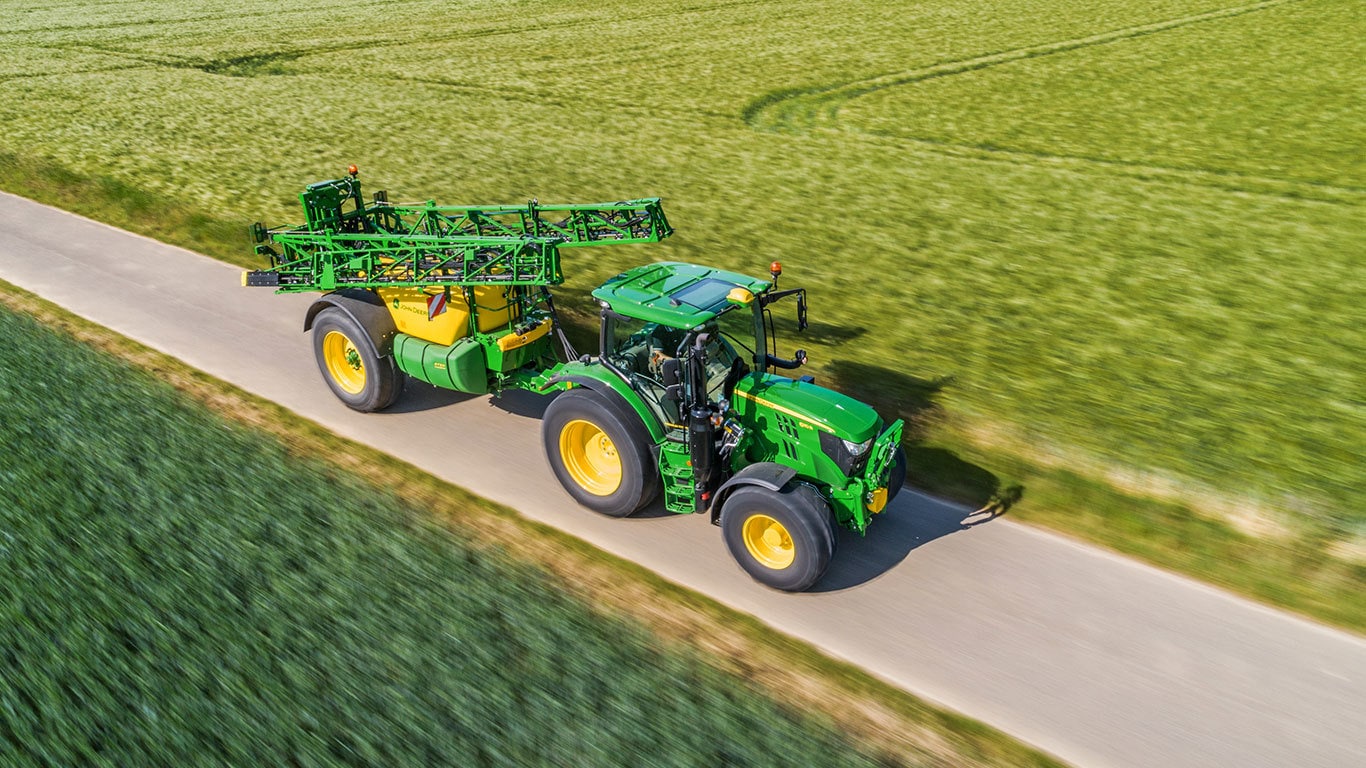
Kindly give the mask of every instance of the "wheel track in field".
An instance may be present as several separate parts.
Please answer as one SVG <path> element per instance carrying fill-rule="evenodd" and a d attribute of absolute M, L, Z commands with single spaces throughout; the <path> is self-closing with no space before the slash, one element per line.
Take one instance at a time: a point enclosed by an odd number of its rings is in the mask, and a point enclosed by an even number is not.
<path fill-rule="evenodd" d="M 569 30 L 603 24 L 599 17 L 588 15 L 521 26 L 504 24 L 456 31 L 448 34 L 426 36 L 416 41 L 407 34 L 230 56 L 207 57 L 135 50 L 116 44 L 89 42 L 28 42 L 27 46 L 58 51 L 90 52 L 137 62 L 126 69 L 147 66 L 177 69 L 194 69 L 217 75 L 237 77 L 251 77 L 261 75 L 305 75 L 309 72 L 271 71 L 272 66 L 284 66 L 309 56 L 407 46 L 416 43 L 426 44 L 464 41 L 489 37 Z M 700 0 L 694 4 L 615 18 L 616 23 L 637 22 L 774 4 L 772 0 L 733 0 L 708 4 Z M 30 36 L 53 32 L 86 32 L 145 26 L 144 21 L 121 21 L 101 24 L 57 26 L 22 30 L 0 30 L 0 36 Z M 314 8 L 306 11 L 284 9 L 242 14 L 216 14 L 187 17 L 166 22 L 167 26 L 257 17 L 274 18 L 285 15 L 315 12 Z M 125 69 L 117 67 L 51 72 L 28 73 L 0 76 L 0 83 L 18 79 L 48 77 Z M 459 85 L 442 81 L 430 84 Z"/>
<path fill-rule="evenodd" d="M 416 40 L 409 35 L 373 38 L 346 44 L 318 47 L 323 52 L 389 47 L 422 43 L 443 42 L 492 36 L 530 33 L 599 25 L 604 21 L 593 14 L 537 23 L 527 23 L 525 19 L 505 20 L 498 26 L 467 29 L 447 34 L 426 36 Z M 708 4 L 703 0 L 694 4 L 615 17 L 612 23 L 633 22 L 775 4 L 775 0 L 733 0 Z M 320 10 L 348 6 L 340 4 L 292 9 L 273 8 L 269 10 L 241 13 L 215 13 L 178 18 L 159 23 L 168 27 L 214 21 L 232 21 L 253 18 L 277 20 L 285 16 L 315 17 Z M 87 24 L 72 24 L 16 29 L 0 29 L 0 37 L 21 37 L 64 32 L 96 32 L 128 28 L 143 29 L 150 23 L 145 20 L 122 20 Z M 57 43 L 34 41 L 34 45 L 64 47 Z M 316 51 L 305 47 L 300 56 Z M 92 7 L 118 3 L 96 3 Z"/>
<path fill-rule="evenodd" d="M 1025 165 L 1097 170 L 1144 180 L 1193 184 L 1239 192 L 1334 203 L 1361 202 L 1366 188 L 1310 181 L 1258 176 L 1220 169 L 1173 167 L 1082 155 L 1023 150 L 980 143 L 946 141 L 882 131 L 855 129 L 841 123 L 839 113 L 846 103 L 875 92 L 1047 56 L 1127 41 L 1196 24 L 1231 18 L 1295 3 L 1301 0 L 1266 0 L 1260 2 L 1113 30 L 1089 36 L 1005 50 L 851 82 L 770 92 L 751 102 L 741 113 L 745 122 L 758 131 L 803 135 L 820 132 L 841 132 L 895 140 L 901 145 L 910 143 L 922 150 L 948 156 Z"/>

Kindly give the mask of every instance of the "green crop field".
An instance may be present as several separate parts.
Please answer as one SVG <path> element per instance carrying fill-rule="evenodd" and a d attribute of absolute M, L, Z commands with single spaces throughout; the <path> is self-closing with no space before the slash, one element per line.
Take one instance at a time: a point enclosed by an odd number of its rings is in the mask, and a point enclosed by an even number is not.
<path fill-rule="evenodd" d="M 1208 508 L 1310 522 L 1338 537 L 1366 537 L 1366 376 L 1366 129 L 1366 20 L 1353 0 L 1219 0 L 786 1 L 328 2 L 295 9 L 259 0 L 207 3 L 167 2 L 4 4 L 0 40 L 0 156 L 100 181 L 101 188 L 137 198 L 150 232 L 174 210 L 206 222 L 293 221 L 296 191 L 353 163 L 394 198 L 452 202 L 584 201 L 660 195 L 679 234 L 664 244 L 568 261 L 564 306 L 586 308 L 585 289 L 626 265 L 649 259 L 690 259 L 761 274 L 770 259 L 784 260 L 789 282 L 810 287 L 814 324 L 805 340 L 818 375 L 911 416 L 927 405 L 925 444 L 974 447 L 1006 458 L 1066 465 L 1091 478 L 1129 478 L 1126 487 L 1164 489 Z"/>
<path fill-rule="evenodd" d="M 453 536 L 431 518 L 319 461 L 291 457 L 279 443 L 210 415 L 146 373 L 112 360 L 0 307 L 0 760 L 3 766 L 146 765 L 507 765 L 792 765 L 791 754 L 772 745 L 800 746 L 802 765 L 890 765 L 901 759 L 859 752 L 831 723 L 786 708 L 634 624 L 600 615 L 528 564 Z M 1021 749 L 1006 749 L 1013 759 L 1049 764 Z"/>

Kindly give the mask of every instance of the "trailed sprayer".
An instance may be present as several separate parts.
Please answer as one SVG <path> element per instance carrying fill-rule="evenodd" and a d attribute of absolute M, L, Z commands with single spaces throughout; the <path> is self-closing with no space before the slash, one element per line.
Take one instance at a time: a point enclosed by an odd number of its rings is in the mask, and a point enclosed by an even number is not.
<path fill-rule="evenodd" d="M 779 358 L 773 313 L 787 305 L 799 330 L 806 328 L 807 302 L 804 288 L 777 289 L 781 268 L 775 261 L 768 280 L 695 264 L 664 262 L 630 268 L 591 291 L 601 313 L 597 350 L 581 355 L 561 329 L 550 288 L 563 282 L 561 258 L 576 248 L 657 242 L 673 234 L 658 198 L 601 204 L 460 207 L 390 203 L 382 190 L 366 202 L 354 166 L 346 178 L 310 184 L 301 195 L 304 224 L 277 228 L 252 225 L 256 251 L 270 266 L 243 274 L 243 285 L 322 294 L 303 318 L 321 374 L 337 397 L 358 412 L 381 411 L 399 399 L 407 376 L 441 387 L 476 394 L 518 389 L 554 395 L 543 416 L 542 435 L 549 466 L 568 494 L 584 506 L 608 516 L 629 516 L 661 495 L 668 512 L 705 514 L 718 526 L 733 557 L 755 579 L 778 590 L 803 591 L 820 579 L 835 552 L 837 524 L 862 533 L 902 487 L 906 470 L 901 421 L 887 424 L 869 405 L 815 384 L 811 376 L 782 376 L 806 363 L 805 351 Z"/>

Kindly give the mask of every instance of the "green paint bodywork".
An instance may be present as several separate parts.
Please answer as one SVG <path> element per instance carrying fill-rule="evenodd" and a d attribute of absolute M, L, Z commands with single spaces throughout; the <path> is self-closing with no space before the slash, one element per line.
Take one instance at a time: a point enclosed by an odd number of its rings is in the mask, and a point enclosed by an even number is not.
<path fill-rule="evenodd" d="M 435 386 L 476 394 L 488 392 L 488 376 L 483 345 L 473 338 L 458 339 L 452 346 L 442 346 L 399 333 L 394 340 L 394 356 L 399 366 L 406 374 Z"/>
<path fill-rule="evenodd" d="M 671 439 L 660 443 L 659 466 L 662 482 L 665 507 L 670 512 L 684 514 L 696 512 L 693 486 L 694 482 L 694 473 L 691 467 L 688 445 L 680 439 Z"/>
<path fill-rule="evenodd" d="M 621 315 L 674 328 L 693 329 L 715 318 L 717 314 L 729 307 L 725 297 L 733 287 L 743 287 L 755 295 L 767 289 L 771 283 L 740 274 L 702 266 L 676 262 L 662 262 L 637 267 L 613 277 L 592 292 L 593 296 Z"/>
<path fill-rule="evenodd" d="M 821 489 L 830 502 L 838 523 L 864 533 L 873 514 L 866 509 L 872 492 L 886 487 L 896 446 L 900 444 L 901 420 L 883 430 L 883 421 L 871 407 L 838 392 L 809 383 L 767 373 L 751 373 L 736 384 L 731 411 L 747 432 L 731 459 L 735 469 L 765 460 L 794 468 L 800 477 Z M 847 475 L 823 444 L 834 445 L 835 440 L 857 443 L 873 442 L 851 475 Z"/>
<path fill-rule="evenodd" d="M 654 443 L 658 444 L 666 439 L 666 430 L 659 418 L 638 392 L 605 366 L 596 362 L 571 361 L 559 364 L 546 371 L 548 382 L 540 391 L 562 391 L 575 387 L 587 386 L 592 389 L 604 388 L 619 395 L 632 409 L 646 427 Z"/>
<path fill-rule="evenodd" d="M 268 229 L 258 223 L 252 227 L 257 253 L 270 261 L 269 269 L 246 272 L 243 284 L 274 287 L 280 292 L 323 291 L 352 288 L 502 285 L 545 286 L 563 283 L 559 249 L 593 245 L 662 241 L 673 233 L 658 198 L 584 205 L 542 205 L 533 200 L 524 206 L 437 206 L 431 201 L 418 205 L 392 205 L 381 192 L 371 204 L 363 201 L 359 180 L 353 177 L 311 184 L 299 197 L 305 214 L 305 224 Z"/>
<path fill-rule="evenodd" d="M 771 374 L 755 373 L 741 379 L 736 385 L 732 408 L 743 416 L 767 411 L 771 413 L 786 411 L 790 414 L 802 414 L 796 418 L 801 429 L 819 428 L 850 441 L 861 442 L 875 436 L 881 419 L 872 407 L 841 393 L 809 383 Z"/>

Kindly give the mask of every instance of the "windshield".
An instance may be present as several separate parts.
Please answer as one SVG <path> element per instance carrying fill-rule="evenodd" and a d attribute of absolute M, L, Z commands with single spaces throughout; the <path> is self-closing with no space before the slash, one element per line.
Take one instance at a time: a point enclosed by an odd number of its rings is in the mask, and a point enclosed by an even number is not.
<path fill-rule="evenodd" d="M 804 306 L 801 289 L 782 295 L 763 307 L 765 344 L 767 353 L 773 357 L 785 359 L 792 357 L 791 350 L 785 345 L 790 345 L 804 327 L 799 320 L 801 313 L 799 306 Z"/>
<path fill-rule="evenodd" d="M 753 345 L 753 322 L 730 325 L 732 331 L 749 330 L 749 337 L 737 336 L 740 345 L 730 339 L 716 320 L 710 321 L 693 333 L 660 324 L 617 316 L 609 318 L 605 361 L 629 379 L 651 407 L 659 414 L 666 425 L 680 424 L 677 401 L 666 398 L 665 364 L 671 360 L 685 361 L 692 353 L 693 345 L 702 333 L 707 336 L 702 355 L 705 398 L 709 403 L 728 396 L 728 388 L 748 369 L 752 354 L 741 351 L 741 344 Z M 742 318 L 753 318 L 752 313 L 747 310 L 737 314 Z"/>
<path fill-rule="evenodd" d="M 756 354 L 756 336 L 754 314 L 749 306 L 739 306 L 726 311 L 717 317 L 716 322 L 720 332 L 738 354 L 742 355 L 747 363 L 753 364 Z"/>
<path fill-rule="evenodd" d="M 677 356 L 685 335 L 683 331 L 654 323 L 617 316 L 610 325 L 611 335 L 608 352 L 609 361 L 623 371 L 646 377 L 656 382 L 662 381 L 661 365 L 664 360 Z"/>

